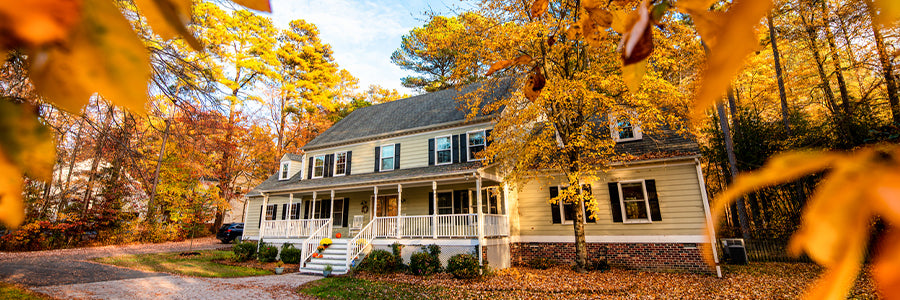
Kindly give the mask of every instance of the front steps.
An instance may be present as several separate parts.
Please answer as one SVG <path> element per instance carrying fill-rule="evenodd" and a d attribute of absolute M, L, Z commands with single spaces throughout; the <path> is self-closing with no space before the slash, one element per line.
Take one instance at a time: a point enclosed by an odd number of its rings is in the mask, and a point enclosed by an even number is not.
<path fill-rule="evenodd" d="M 348 271 L 346 265 L 347 257 L 347 246 L 349 239 L 332 239 L 333 244 L 320 253 L 324 256 L 320 258 L 313 258 L 302 267 L 300 269 L 300 273 L 317 274 L 321 274 L 327 265 L 332 265 L 332 274 L 337 275 L 346 274 Z"/>

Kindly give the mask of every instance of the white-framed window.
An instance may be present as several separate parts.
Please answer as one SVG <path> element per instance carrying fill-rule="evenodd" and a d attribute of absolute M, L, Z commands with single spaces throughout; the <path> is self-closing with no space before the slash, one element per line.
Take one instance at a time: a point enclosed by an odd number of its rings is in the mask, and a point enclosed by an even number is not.
<path fill-rule="evenodd" d="M 559 206 L 559 211 L 561 219 L 561 224 L 573 224 L 575 216 L 575 203 L 564 203 L 560 199 Z M 581 207 L 585 223 L 589 222 L 589 217 L 587 211 L 584 206 Z M 560 193 L 568 188 L 568 186 L 557 186 Z"/>
<path fill-rule="evenodd" d="M 618 189 L 619 189 L 621 212 L 623 217 L 622 219 L 624 223 L 644 223 L 651 222 L 649 200 L 645 182 L 642 178 L 641 180 L 631 180 L 618 182 Z"/>
<path fill-rule="evenodd" d="M 294 220 L 300 219 L 301 217 L 301 208 L 300 203 L 292 203 L 291 206 L 289 214 L 289 219 Z"/>
<path fill-rule="evenodd" d="M 337 152 L 336 154 L 335 152 L 334 173 L 333 177 L 334 176 L 342 176 L 346 174 L 347 160 L 347 152 Z"/>
<path fill-rule="evenodd" d="M 612 138 L 617 142 L 622 142 L 633 141 L 642 139 L 642 132 L 640 128 L 640 123 L 634 117 L 624 116 L 617 116 L 610 114 L 610 129 Z"/>
<path fill-rule="evenodd" d="M 467 160 L 472 161 L 477 160 L 475 157 L 478 152 L 482 151 L 485 147 L 486 139 L 486 135 L 484 130 L 473 131 L 467 132 L 467 139 L 466 143 L 467 147 Z"/>
<path fill-rule="evenodd" d="M 313 161 L 313 163 L 314 161 L 312 178 L 321 178 L 324 176 L 325 170 L 325 155 L 318 155 L 320 156 L 315 156 Z"/>
<path fill-rule="evenodd" d="M 448 164 L 452 163 L 452 147 L 451 136 L 440 136 L 435 138 L 435 164 L 438 165 Z"/>
<path fill-rule="evenodd" d="M 490 214 L 499 214 L 503 213 L 503 206 L 499 188 L 497 187 L 487 187 L 482 189 L 482 209 L 483 213 Z"/>
<path fill-rule="evenodd" d="M 453 214 L 453 193 L 451 189 L 447 191 L 439 191 L 437 194 L 437 214 Z"/>
<path fill-rule="evenodd" d="M 270 204 L 266 206 L 265 220 L 275 220 L 276 211 L 277 205 L 275 204 Z"/>
<path fill-rule="evenodd" d="M 288 179 L 289 170 L 290 166 L 290 161 L 286 161 L 288 162 L 283 162 L 281 165 L 279 180 L 284 180 Z"/>
<path fill-rule="evenodd" d="M 395 161 L 394 163 L 395 157 L 395 144 L 390 144 L 392 145 L 387 145 L 381 146 L 380 161 L 381 165 L 380 166 L 380 171 L 388 171 L 394 169 Z"/>

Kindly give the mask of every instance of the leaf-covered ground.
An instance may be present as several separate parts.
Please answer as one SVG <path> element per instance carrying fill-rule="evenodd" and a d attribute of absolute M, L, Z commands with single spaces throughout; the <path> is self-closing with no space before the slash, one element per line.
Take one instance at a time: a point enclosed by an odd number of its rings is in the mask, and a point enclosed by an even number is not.
<path fill-rule="evenodd" d="M 500 271 L 481 280 L 466 281 L 453 279 L 447 274 L 440 274 L 429 277 L 422 277 L 399 273 L 384 275 L 360 273 L 353 277 L 328 278 L 301 286 L 300 292 L 307 295 L 329 299 L 415 299 L 577 299 L 594 298 L 617 299 L 693 299 L 789 299 L 798 298 L 807 286 L 813 283 L 822 272 L 821 268 L 813 264 L 791 263 L 755 263 L 747 266 L 727 267 L 724 278 L 706 275 L 679 273 L 664 273 L 617 269 L 604 272 L 576 273 L 565 267 L 557 267 L 546 270 L 538 270 L 518 267 Z M 859 279 L 851 294 L 852 299 L 878 299 L 875 287 L 867 270 Z"/>

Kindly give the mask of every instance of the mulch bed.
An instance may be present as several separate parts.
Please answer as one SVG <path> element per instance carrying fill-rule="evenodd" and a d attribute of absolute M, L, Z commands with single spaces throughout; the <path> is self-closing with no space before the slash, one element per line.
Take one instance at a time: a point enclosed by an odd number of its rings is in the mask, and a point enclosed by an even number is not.
<path fill-rule="evenodd" d="M 270 262 L 264 263 L 253 259 L 243 262 L 236 262 L 232 260 L 228 259 L 218 259 L 213 261 L 213 262 L 226 265 L 245 267 L 252 268 L 268 270 L 274 273 L 275 267 L 275 262 Z M 294 273 L 299 271 L 299 267 L 298 264 L 284 264 L 283 267 L 284 267 L 283 274 Z"/>
<path fill-rule="evenodd" d="M 802 295 L 807 286 L 814 283 L 823 270 L 814 264 L 791 263 L 756 263 L 749 266 L 738 267 L 728 270 L 723 278 L 701 274 L 648 272 L 635 270 L 615 269 L 604 272 L 577 273 L 567 267 L 559 266 L 544 270 L 516 267 L 503 270 L 479 280 L 455 280 L 448 274 L 438 274 L 426 277 L 398 273 L 381 275 L 362 272 L 357 274 L 356 278 L 393 284 L 406 284 L 418 286 L 441 286 L 451 295 L 440 295 L 446 297 L 460 296 L 467 298 L 507 298 L 528 299 L 615 298 L 619 299 L 646 298 L 674 299 L 695 298 L 721 298 L 776 299 L 797 298 Z M 850 294 L 852 298 L 873 299 L 879 298 L 867 268 Z"/>

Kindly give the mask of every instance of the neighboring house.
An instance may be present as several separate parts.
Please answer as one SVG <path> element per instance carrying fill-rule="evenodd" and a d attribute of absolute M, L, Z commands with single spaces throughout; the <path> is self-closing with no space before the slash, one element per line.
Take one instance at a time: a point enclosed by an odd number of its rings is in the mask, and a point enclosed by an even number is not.
<path fill-rule="evenodd" d="M 402 252 L 405 258 L 422 245 L 435 244 L 442 246 L 442 260 L 456 253 L 473 253 L 493 268 L 504 268 L 536 258 L 549 258 L 564 262 L 574 262 L 573 205 L 550 205 L 547 200 L 557 195 L 564 182 L 557 173 L 538 178 L 520 188 L 504 182 L 493 166 L 485 166 L 473 157 L 485 147 L 493 125 L 490 116 L 479 116 L 467 121 L 458 100 L 462 95 L 480 87 L 474 84 L 460 90 L 450 89 L 358 109 L 303 147 L 305 156 L 285 155 L 279 171 L 248 194 L 244 239 L 257 240 L 262 236 L 267 243 L 292 243 L 302 248 L 305 262 L 321 238 L 340 232 L 345 238 L 337 240 L 324 258 L 313 258 L 300 269 L 312 273 L 330 263 L 339 274 L 372 248 L 387 248 L 395 242 L 408 246 Z M 709 240 L 704 234 L 709 215 L 697 144 L 668 130 L 652 135 L 642 133 L 638 124 L 620 123 L 621 127 L 612 127 L 613 136 L 618 142 L 617 151 L 633 155 L 637 159 L 616 164 L 596 182 L 591 183 L 593 194 L 599 204 L 598 218 L 586 220 L 585 230 L 590 259 L 605 258 L 611 265 L 657 270 L 711 271 L 702 260 L 699 245 L 709 246 Z M 485 97 L 486 101 L 510 95 L 510 85 L 508 81 Z"/>
<path fill-rule="evenodd" d="M 86 159 L 72 164 L 55 164 L 53 174 L 53 184 L 49 191 L 49 199 L 59 199 L 59 201 L 47 209 L 50 220 L 55 221 L 63 203 L 70 205 L 83 199 L 91 178 L 90 174 L 93 166 L 94 159 Z M 132 177 L 129 173 L 125 172 L 121 187 L 127 190 L 128 196 L 121 199 L 122 203 L 121 211 L 135 214 L 140 218 L 146 210 L 146 202 L 147 196 L 140 187 L 140 183 Z M 92 209 L 96 200 L 103 200 L 103 186 L 100 181 L 104 171 L 113 165 L 108 162 L 100 159 L 97 163 L 97 174 L 94 183 L 91 187 L 92 200 L 87 204 L 87 208 Z"/>

